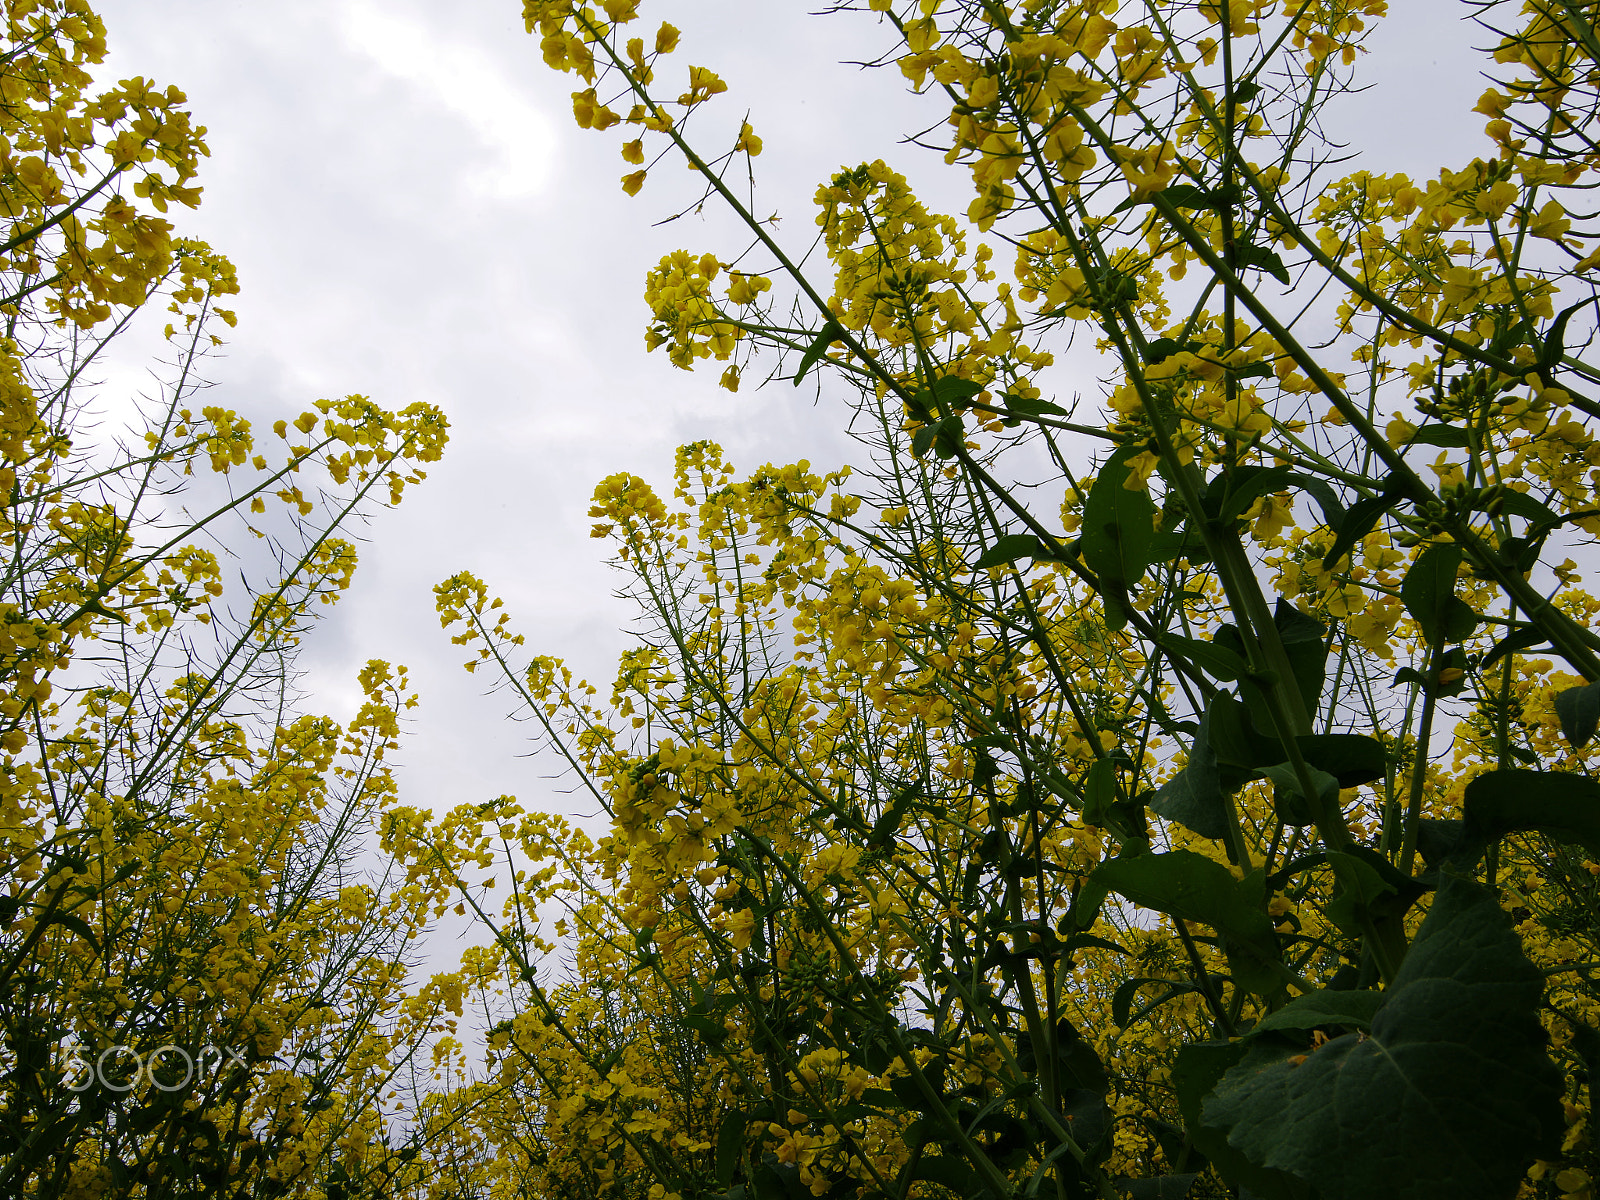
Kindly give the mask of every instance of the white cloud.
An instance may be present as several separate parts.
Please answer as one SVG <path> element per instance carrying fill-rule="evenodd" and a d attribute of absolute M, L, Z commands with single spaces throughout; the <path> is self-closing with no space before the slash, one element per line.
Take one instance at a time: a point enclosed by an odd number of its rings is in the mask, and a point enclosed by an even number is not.
<path fill-rule="evenodd" d="M 446 40 L 416 20 L 384 10 L 371 0 L 351 0 L 341 13 L 340 32 L 350 46 L 385 72 L 422 90 L 432 102 L 463 121 L 494 156 L 494 164 L 470 181 L 474 191 L 488 198 L 507 200 L 541 193 L 551 177 L 559 140 L 550 121 L 485 53 L 469 45 Z"/>

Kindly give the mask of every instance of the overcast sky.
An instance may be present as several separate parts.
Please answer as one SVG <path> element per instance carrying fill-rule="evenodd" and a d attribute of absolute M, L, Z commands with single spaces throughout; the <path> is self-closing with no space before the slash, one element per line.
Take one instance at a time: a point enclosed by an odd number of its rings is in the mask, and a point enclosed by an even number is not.
<path fill-rule="evenodd" d="M 507 704 L 466 673 L 433 614 L 432 585 L 463 568 L 481 574 L 508 603 L 533 652 L 557 653 L 604 686 L 627 618 L 585 514 L 595 481 L 622 469 L 668 484 L 675 445 L 707 436 L 722 442 L 739 468 L 803 456 L 830 467 L 851 457 L 839 406 L 784 385 L 733 396 L 716 387 L 717 370 L 690 375 L 643 351 L 642 275 L 667 249 L 734 250 L 725 226 L 695 216 L 652 230 L 684 194 L 675 178 L 655 179 L 633 200 L 621 194 L 617 135 L 576 130 L 569 110 L 574 81 L 544 68 L 514 0 L 100 0 L 112 54 L 107 77 L 138 75 L 183 88 L 210 138 L 202 209 L 175 219 L 231 257 L 241 273 L 240 324 L 213 370 L 216 402 L 272 420 L 323 396 L 362 392 L 391 408 L 426 399 L 449 413 L 453 442 L 426 484 L 373 522 L 355 587 L 311 641 L 304 662 L 314 707 L 344 717 L 352 711 L 355 672 L 370 656 L 408 663 L 422 696 L 403 755 L 405 800 L 436 807 L 513 792 L 534 807 L 563 807 L 539 765 L 519 758 L 524 731 L 502 720 Z M 746 110 L 764 141 L 762 207 L 780 213 L 792 245 L 810 237 L 814 186 L 842 166 L 881 156 L 929 190 L 948 174 L 933 154 L 895 145 L 896 138 L 942 116 L 904 94 L 898 74 L 839 65 L 883 50 L 883 34 L 867 16 L 808 17 L 805 5 L 758 0 L 648 0 L 646 23 L 669 17 L 686 31 L 677 59 L 712 66 L 731 86 L 711 107 L 733 121 Z M 1483 36 L 1464 26 L 1455 0 L 1404 0 L 1362 67 L 1373 89 L 1330 115 L 1331 130 L 1372 151 L 1364 166 L 1428 176 L 1485 152 L 1472 106 L 1483 84 L 1463 49 Z M 131 367 L 110 382 L 134 387 Z"/>

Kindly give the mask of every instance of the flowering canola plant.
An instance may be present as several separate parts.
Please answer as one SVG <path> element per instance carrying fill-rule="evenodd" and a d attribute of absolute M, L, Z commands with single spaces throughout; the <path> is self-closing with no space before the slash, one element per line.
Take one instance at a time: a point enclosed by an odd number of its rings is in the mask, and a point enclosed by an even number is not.
<path fill-rule="evenodd" d="M 577 123 L 621 140 L 629 195 L 674 159 L 748 232 L 747 246 L 671 253 L 646 275 L 647 343 L 680 368 L 812 385 L 846 405 L 869 458 L 857 471 L 770 464 L 743 476 L 707 441 L 680 450 L 671 500 L 630 474 L 601 482 L 591 511 L 640 609 L 637 636 L 608 695 L 523 645 L 485 583 L 463 574 L 439 586 L 441 620 L 508 687 L 610 825 L 600 837 L 505 798 L 415 825 L 407 852 L 433 888 L 455 887 L 492 936 L 460 975 L 495 1024 L 485 1076 L 430 1100 L 433 1119 L 477 1132 L 449 1143 L 440 1177 L 496 1195 L 785 1200 L 858 1197 L 1586 1197 L 1593 1194 L 1590 1077 L 1600 1051 L 1600 782 L 1594 778 L 1600 650 L 1585 574 L 1600 527 L 1599 367 L 1591 362 L 1600 240 L 1581 197 L 1594 181 L 1600 52 L 1594 3 L 1546 0 L 1471 5 L 1487 42 L 1483 156 L 1422 179 L 1369 173 L 1325 141 L 1319 118 L 1361 81 L 1362 42 L 1385 17 L 1383 0 L 877 0 L 852 4 L 860 59 L 893 67 L 929 108 L 928 133 L 967 193 L 964 213 L 934 213 L 886 159 L 845 166 L 815 191 L 817 254 L 784 241 L 738 185 L 763 147 L 750 121 L 704 133 L 726 86 L 637 0 L 527 0 L 523 13 L 549 67 L 574 76 Z M 1098 396 L 1070 400 L 1088 361 L 1104 380 Z M 491 904 L 480 871 L 511 882 Z"/>
<path fill-rule="evenodd" d="M 297 711 L 293 651 L 318 611 L 349 586 L 357 554 L 341 527 L 375 502 L 396 502 L 442 452 L 445 419 L 424 404 L 394 413 L 361 396 L 322 401 L 267 434 L 242 413 L 200 400 L 205 356 L 235 319 L 227 304 L 238 288 L 231 263 L 205 244 L 181 237 L 168 216 L 197 204 L 204 137 L 179 90 L 135 77 L 99 91 L 94 70 L 107 53 L 103 24 L 83 0 L 5 0 L 0 10 L 0 778 L 0 1194 L 22 1197 L 325 1195 L 402 1170 L 393 1096 L 448 1026 L 454 993 L 408 982 L 409 951 L 442 900 L 408 878 L 380 848 L 397 797 L 390 759 L 410 697 L 404 671 L 374 661 L 361 674 L 362 707 L 347 724 Z M 126 415 L 92 384 L 96 361 L 133 322 L 155 320 L 168 349 L 157 392 Z"/>

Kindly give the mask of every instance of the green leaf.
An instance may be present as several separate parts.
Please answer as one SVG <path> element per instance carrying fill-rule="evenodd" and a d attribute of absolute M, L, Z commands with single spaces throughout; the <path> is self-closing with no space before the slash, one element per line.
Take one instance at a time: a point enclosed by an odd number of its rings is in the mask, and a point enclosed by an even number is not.
<path fill-rule="evenodd" d="M 748 1122 L 746 1114 L 737 1110 L 730 1110 L 724 1116 L 720 1126 L 716 1149 L 715 1168 L 718 1185 L 725 1189 L 731 1186 L 740 1164 Z"/>
<path fill-rule="evenodd" d="M 1523 518 L 1535 525 L 1555 526 L 1561 524 L 1561 519 L 1547 506 L 1525 493 L 1510 488 L 1499 494 L 1500 509 L 1506 514 Z"/>
<path fill-rule="evenodd" d="M 1256 268 L 1266 271 L 1286 285 L 1291 283 L 1290 275 L 1278 254 L 1267 248 L 1244 242 L 1237 242 L 1234 247 L 1234 261 L 1240 268 Z"/>
<path fill-rule="evenodd" d="M 1577 774 L 1513 769 L 1484 773 L 1468 783 L 1463 796 L 1464 835 L 1474 846 L 1485 846 L 1512 832 L 1537 831 L 1562 843 L 1583 845 L 1594 856 L 1600 857 L 1600 782 Z"/>
<path fill-rule="evenodd" d="M 939 1184 L 963 1197 L 975 1197 L 985 1194 L 986 1190 L 983 1180 L 965 1159 L 952 1155 L 926 1155 L 919 1158 L 911 1172 L 911 1179 Z"/>
<path fill-rule="evenodd" d="M 1204 1101 L 1224 1074 L 1242 1058 L 1249 1047 L 1247 1043 L 1210 1042 L 1185 1045 L 1180 1049 L 1171 1071 L 1172 1083 L 1192 1145 L 1206 1157 L 1226 1181 L 1265 1200 L 1303 1200 L 1310 1195 L 1309 1186 L 1285 1172 L 1257 1166 L 1228 1143 L 1226 1130 L 1206 1124 L 1203 1117 Z"/>
<path fill-rule="evenodd" d="M 1247 670 L 1247 665 L 1241 657 L 1231 649 L 1210 641 L 1170 635 L 1160 639 L 1162 648 L 1182 657 L 1202 669 L 1213 678 L 1225 681 L 1238 680 Z"/>
<path fill-rule="evenodd" d="M 806 374 L 823 356 L 830 345 L 844 334 L 844 330 L 838 323 L 830 320 L 823 327 L 816 338 L 803 354 L 792 383 L 798 387 Z"/>
<path fill-rule="evenodd" d="M 1055 404 L 1041 399 L 1024 397 L 1009 393 L 1003 393 L 1004 405 L 1007 411 L 1019 417 L 1056 416 L 1064 417 L 1068 415 L 1066 410 Z"/>
<path fill-rule="evenodd" d="M 1328 651 L 1323 624 L 1280 597 L 1275 605 L 1274 622 L 1299 693 L 1308 710 L 1315 711 L 1323 688 Z M 1247 686 L 1241 690 L 1258 729 L 1271 729 L 1272 719 L 1266 697 L 1258 686 Z M 1243 655 L 1244 649 L 1241 636 L 1235 627 L 1228 625 L 1220 628 L 1213 639 Z M 1281 755 L 1268 761 L 1281 760 Z"/>
<path fill-rule="evenodd" d="M 953 409 L 970 406 L 968 402 L 985 389 L 983 384 L 957 376 L 947 375 L 939 378 L 934 382 L 933 391 L 936 398 L 939 402 Z"/>
<path fill-rule="evenodd" d="M 1161 337 L 1151 341 L 1146 345 L 1144 355 L 1147 364 L 1154 365 L 1164 361 L 1173 355 L 1183 351 L 1186 347 L 1170 337 Z"/>
<path fill-rule="evenodd" d="M 1044 555 L 1039 539 L 1034 534 L 1013 534 L 1000 537 L 974 564 L 974 569 L 980 570 L 1010 564 L 1022 558 L 1038 558 Z"/>
<path fill-rule="evenodd" d="M 1120 984 L 1113 995 L 1111 1010 L 1114 1023 L 1120 1028 L 1128 1026 L 1133 1002 L 1142 986 L 1153 983 L 1164 984 L 1167 990 L 1154 1004 L 1158 1005 L 1172 998 L 1198 990 L 1195 985 L 1182 981 L 1177 981 L 1159 977 L 1138 976 L 1126 980 Z"/>
<path fill-rule="evenodd" d="M 1080 816 L 1084 823 L 1098 827 L 1107 827 L 1114 819 L 1113 809 L 1116 799 L 1116 763 L 1108 757 L 1102 757 L 1092 764 L 1085 778 Z"/>
<path fill-rule="evenodd" d="M 1127 462 L 1143 447 L 1122 447 L 1112 454 L 1102 467 L 1086 498 L 1082 521 L 1081 548 L 1085 564 L 1108 583 L 1126 590 L 1138 582 L 1148 567 L 1155 534 L 1156 508 L 1144 487 L 1124 487 L 1129 477 Z"/>
<path fill-rule="evenodd" d="M 1275 800 L 1275 807 L 1288 823 L 1303 826 L 1314 823 L 1317 809 L 1311 802 L 1318 800 L 1325 811 L 1337 805 L 1339 790 L 1339 782 L 1334 776 L 1306 763 L 1306 768 L 1312 786 L 1317 789 L 1318 797 L 1305 796 L 1297 774 L 1290 764 L 1286 762 L 1263 767 L 1263 774 L 1272 781 L 1276 790 L 1286 794 L 1287 803 L 1280 806 Z M 1294 804 L 1295 798 L 1305 803 Z"/>
<path fill-rule="evenodd" d="M 1558 1154 L 1563 1130 L 1561 1075 L 1549 1060 L 1538 1016 L 1543 980 L 1523 956 L 1511 921 L 1488 888 L 1447 876 L 1421 929 L 1371 1021 L 1370 1035 L 1345 1034 L 1307 1055 L 1289 1055 L 1268 1040 L 1253 1043 L 1242 1060 L 1227 1070 L 1201 1109 L 1205 1125 L 1226 1128 L 1228 1144 L 1258 1165 L 1287 1171 L 1314 1184 L 1326 1200 L 1418 1200 L 1431 1196 L 1462 1200 L 1504 1200 L 1514 1194 L 1530 1162 Z"/>
<path fill-rule="evenodd" d="M 1470 436 L 1468 430 L 1460 426 L 1437 424 L 1425 424 L 1417 429 L 1408 440 L 1408 444 L 1425 444 L 1443 448 L 1467 448 L 1470 444 Z"/>
<path fill-rule="evenodd" d="M 1237 882 L 1225 866 L 1194 852 L 1181 850 L 1168 853 L 1154 853 L 1102 862 L 1089 877 L 1142 907 L 1212 927 L 1219 936 L 1236 981 L 1249 990 L 1264 994 L 1274 994 L 1281 986 L 1278 965 L 1281 961 L 1272 922 L 1256 901 L 1260 898 L 1261 880 L 1253 876 Z"/>
<path fill-rule="evenodd" d="M 1149 806 L 1160 817 L 1183 825 L 1206 838 L 1216 840 L 1224 837 L 1228 827 L 1227 807 L 1211 736 L 1213 716 L 1218 704 L 1215 700 L 1202 718 L 1184 769 L 1158 789 Z"/>
<path fill-rule="evenodd" d="M 1384 513 L 1398 504 L 1403 497 L 1403 484 L 1395 475 L 1386 478 L 1378 495 L 1358 500 L 1347 509 L 1335 529 L 1335 541 L 1322 560 L 1323 570 L 1331 570 L 1357 542 L 1373 529 Z"/>
<path fill-rule="evenodd" d="M 1564 690 L 1554 696 L 1554 704 L 1564 736 L 1574 748 L 1581 749 L 1591 740 L 1600 724 L 1600 683 L 1591 683 L 1585 686 Z"/>
<path fill-rule="evenodd" d="M 1417 622 L 1430 646 L 1460 642 L 1470 636 L 1478 625 L 1478 616 L 1468 604 L 1455 596 L 1454 589 L 1462 557 L 1460 547 L 1452 542 L 1427 546 L 1408 571 L 1401 585 L 1401 598 L 1407 610 Z"/>
<path fill-rule="evenodd" d="M 1203 509 L 1214 519 L 1226 524 L 1241 516 L 1262 496 L 1286 490 L 1291 470 L 1285 466 L 1246 466 L 1230 471 L 1219 471 L 1209 482 L 1202 500 Z"/>
<path fill-rule="evenodd" d="M 1363 990 L 1340 991 L 1324 989 L 1299 996 L 1281 1008 L 1258 1021 L 1249 1033 L 1251 1037 L 1270 1031 L 1310 1030 L 1333 1025 L 1351 1026 L 1362 1030 L 1369 1029 L 1373 1018 L 1384 999 L 1383 993 Z"/>
<path fill-rule="evenodd" d="M 1480 664 L 1480 669 L 1486 669 L 1505 655 L 1539 645 L 1547 641 L 1547 637 L 1533 625 L 1519 626 L 1495 644 Z M 1558 715 L 1560 710 L 1560 694 L 1556 698 Z"/>
<path fill-rule="evenodd" d="M 1401 873 L 1381 854 L 1367 847 L 1357 845 L 1340 852 L 1328 851 L 1325 860 L 1333 868 L 1338 885 L 1326 908 L 1329 918 L 1350 937 L 1361 937 L 1365 931 L 1364 921 L 1369 921 L 1375 926 L 1392 926 L 1427 890 L 1426 885 Z"/>
<path fill-rule="evenodd" d="M 89 943 L 97 955 L 104 953 L 101 944 L 96 934 L 85 920 L 72 912 L 57 912 L 49 914 L 44 923 L 61 925 Z"/>
<path fill-rule="evenodd" d="M 1327 482 L 1301 473 L 1290 473 L 1289 481 L 1316 501 L 1323 515 L 1324 524 L 1335 531 L 1344 517 L 1346 510 L 1333 489 Z"/>
<path fill-rule="evenodd" d="M 1353 734 L 1300 735 L 1296 741 L 1303 757 L 1308 764 L 1334 777 L 1342 790 L 1383 779 L 1387 773 L 1387 756 L 1383 743 L 1369 736 Z"/>

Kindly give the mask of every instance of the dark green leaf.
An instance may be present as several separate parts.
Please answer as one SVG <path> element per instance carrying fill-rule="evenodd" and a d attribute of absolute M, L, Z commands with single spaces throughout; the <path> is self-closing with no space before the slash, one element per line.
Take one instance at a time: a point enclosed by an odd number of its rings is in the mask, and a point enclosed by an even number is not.
<path fill-rule="evenodd" d="M 1340 788 L 1352 788 L 1384 778 L 1387 773 L 1387 757 L 1383 744 L 1374 738 L 1355 734 L 1300 735 L 1296 740 L 1306 763 L 1335 777 Z"/>
<path fill-rule="evenodd" d="M 1478 616 L 1468 604 L 1455 596 L 1454 589 L 1461 561 L 1461 548 L 1453 542 L 1429 545 L 1418 557 L 1407 572 L 1401 586 L 1401 597 L 1407 610 L 1417 622 L 1430 646 L 1460 642 L 1470 636 L 1478 624 Z"/>
<path fill-rule="evenodd" d="M 1213 206 L 1214 198 L 1209 190 L 1192 184 L 1172 184 L 1157 193 L 1176 208 L 1187 209 L 1205 209 Z"/>
<path fill-rule="evenodd" d="M 1554 696 L 1554 704 L 1564 736 L 1574 748 L 1581 749 L 1591 740 L 1600 724 L 1600 683 L 1591 683 L 1584 686 L 1564 690 Z"/>
<path fill-rule="evenodd" d="M 1213 712 L 1217 706 L 1215 700 L 1202 718 L 1184 769 L 1160 787 L 1150 802 L 1150 809 L 1165 819 L 1176 822 L 1209 839 L 1220 839 L 1225 836 L 1228 827 L 1227 804 L 1219 776 L 1217 758 L 1212 746 L 1211 731 Z"/>
<path fill-rule="evenodd" d="M 1112 822 L 1117 789 L 1116 763 L 1108 757 L 1102 757 L 1092 764 L 1085 778 L 1080 816 L 1084 823 L 1098 827 L 1106 827 Z"/>
<path fill-rule="evenodd" d="M 1050 415 L 1055 416 L 1067 416 L 1067 411 L 1055 404 L 1041 399 L 1018 396 L 1010 393 L 1004 393 L 1003 398 L 1005 408 L 1010 412 L 1022 417 Z"/>
<path fill-rule="evenodd" d="M 1383 514 L 1402 500 L 1403 484 L 1392 474 L 1385 480 L 1379 495 L 1358 500 L 1349 507 L 1336 527 L 1334 543 L 1321 562 L 1324 570 L 1331 570 L 1355 544 L 1374 528 Z"/>
<path fill-rule="evenodd" d="M 1480 664 L 1480 669 L 1486 669 L 1505 655 L 1541 644 L 1548 640 L 1544 634 L 1534 626 L 1522 626 L 1515 629 L 1495 644 Z M 1559 695 L 1557 699 L 1559 713 Z"/>
<path fill-rule="evenodd" d="M 1208 515 L 1225 524 L 1241 516 L 1262 496 L 1285 490 L 1290 472 L 1287 466 L 1246 466 L 1230 471 L 1219 471 L 1209 482 L 1202 500 L 1203 506 Z"/>
<path fill-rule="evenodd" d="M 102 946 L 95 932 L 84 919 L 70 912 L 53 912 L 46 919 L 46 923 L 61 925 L 88 942 L 98 956 L 102 951 Z"/>
<path fill-rule="evenodd" d="M 1324 481 L 1301 473 L 1292 473 L 1288 478 L 1290 483 L 1302 490 L 1316 501 L 1323 515 L 1323 523 L 1331 529 L 1337 529 L 1345 514 L 1346 510 L 1331 486 Z"/>
<path fill-rule="evenodd" d="M 1554 526 L 1561 523 L 1561 519 L 1547 506 L 1525 493 L 1512 489 L 1508 489 L 1499 495 L 1500 509 L 1506 514 L 1523 518 L 1538 526 Z"/>
<path fill-rule="evenodd" d="M 1111 1010 L 1114 1023 L 1120 1027 L 1128 1026 L 1133 1002 L 1143 986 L 1154 983 L 1163 985 L 1165 991 L 1155 1003 L 1163 1003 L 1169 999 L 1197 990 L 1193 984 L 1164 978 L 1139 976 L 1126 980 L 1120 984 L 1113 995 Z"/>
<path fill-rule="evenodd" d="M 1146 345 L 1144 357 L 1147 363 L 1151 365 L 1157 364 L 1182 351 L 1185 347 L 1172 338 L 1168 337 L 1161 337 L 1151 341 Z"/>
<path fill-rule="evenodd" d="M 1319 792 L 1317 797 L 1306 796 L 1300 784 L 1298 774 L 1288 762 L 1264 767 L 1261 772 L 1273 783 L 1275 788 L 1309 802 L 1315 800 L 1326 810 L 1337 804 L 1339 789 L 1338 781 L 1330 774 L 1308 764 L 1306 768 L 1311 784 Z M 1307 808 L 1313 820 L 1317 809 L 1308 804 Z M 1298 825 L 1310 824 L 1312 821 L 1294 821 Z"/>
<path fill-rule="evenodd" d="M 985 390 L 983 384 L 957 376 L 945 375 L 936 380 L 933 386 L 935 396 L 939 402 L 953 409 L 968 406 L 968 402 L 975 396 Z"/>
<path fill-rule="evenodd" d="M 1247 665 L 1239 655 L 1227 647 L 1208 641 L 1171 635 L 1160 639 L 1162 647 L 1196 665 L 1214 678 L 1225 681 L 1236 681 L 1247 670 Z"/>
<path fill-rule="evenodd" d="M 803 354 L 792 382 L 798 387 L 805 375 L 823 356 L 830 345 L 841 337 L 844 331 L 838 323 L 830 320 L 823 327 L 816 338 Z"/>
<path fill-rule="evenodd" d="M 1164 1175 L 1140 1179 L 1121 1179 L 1121 1185 L 1131 1200 L 1184 1200 L 1197 1177 L 1198 1173 Z"/>
<path fill-rule="evenodd" d="M 1001 537 L 974 563 L 974 568 L 980 570 L 1012 563 L 1022 558 L 1039 558 L 1042 552 L 1039 540 L 1034 534 L 1014 534 Z"/>
<path fill-rule="evenodd" d="M 748 1121 L 745 1113 L 731 1109 L 724 1116 L 720 1126 L 716 1150 L 715 1168 L 718 1184 L 725 1189 L 731 1187 L 740 1164 Z"/>
<path fill-rule="evenodd" d="M 1537 831 L 1563 843 L 1583 845 L 1590 853 L 1600 858 L 1600 782 L 1572 773 L 1523 770 L 1497 770 L 1477 776 L 1466 787 L 1463 798 L 1464 836 L 1472 842 L 1486 845 L 1512 832 Z"/>
<path fill-rule="evenodd" d="M 1334 1025 L 1348 1026 L 1364 1030 L 1368 1029 L 1377 1010 L 1383 1002 L 1383 994 L 1378 992 L 1321 990 L 1298 996 L 1283 1007 L 1259 1020 L 1249 1033 L 1252 1037 L 1268 1031 L 1309 1030 Z"/>
<path fill-rule="evenodd" d="M 1470 444 L 1470 435 L 1465 427 L 1440 424 L 1425 424 L 1417 429 L 1408 440 L 1408 444 L 1424 444 L 1444 448 L 1467 448 Z"/>
<path fill-rule="evenodd" d="M 1283 262 L 1277 253 L 1267 248 L 1244 242 L 1237 242 L 1234 247 L 1234 261 L 1240 268 L 1258 268 L 1267 272 L 1286 285 L 1291 284 L 1291 278 Z"/>
<path fill-rule="evenodd" d="M 1543 980 L 1523 956 L 1512 922 L 1489 890 L 1457 877 L 1446 877 L 1425 922 L 1372 1020 L 1370 1035 L 1345 1034 L 1307 1055 L 1289 1055 L 1269 1041 L 1256 1042 L 1219 1082 L 1201 1110 L 1205 1124 L 1228 1129 L 1227 1143 L 1258 1165 L 1288 1171 L 1314 1184 L 1328 1200 L 1411 1200 L 1447 1196 L 1454 1200 L 1504 1200 L 1514 1194 L 1529 1163 L 1558 1154 L 1564 1125 L 1560 1103 L 1562 1079 L 1545 1052 L 1546 1039 L 1538 1017 Z"/>
<path fill-rule="evenodd" d="M 1086 498 L 1082 522 L 1081 547 L 1085 565 L 1110 584 L 1125 590 L 1138 582 L 1148 566 L 1155 533 L 1156 509 L 1144 487 L 1124 487 L 1129 477 L 1127 461 L 1141 451 L 1142 447 L 1122 447 L 1112 454 L 1101 469 Z"/>
<path fill-rule="evenodd" d="M 1152 543 L 1150 551 L 1150 563 L 1170 561 L 1179 558 L 1186 558 L 1192 563 L 1208 561 L 1210 556 L 1201 538 L 1188 528 L 1166 531 L 1158 531 Z"/>
<path fill-rule="evenodd" d="M 1274 608 L 1274 621 L 1300 695 L 1308 712 L 1315 712 L 1323 689 L 1328 649 L 1325 640 L 1325 628 L 1321 622 L 1280 597 Z M 1258 717 L 1258 728 L 1271 728 L 1270 720 L 1257 705 L 1251 704 L 1251 711 Z M 1247 702 L 1256 689 L 1247 689 Z"/>
<path fill-rule="evenodd" d="M 1403 916 L 1410 906 L 1426 892 L 1427 886 L 1401 873 L 1382 854 L 1367 847 L 1356 845 L 1339 852 L 1328 851 L 1325 858 L 1334 871 L 1338 885 L 1326 909 L 1330 919 L 1351 937 L 1361 937 L 1368 921 L 1374 926 L 1384 926 Z"/>
<path fill-rule="evenodd" d="M 1190 1044 L 1181 1047 L 1170 1074 L 1181 1114 L 1194 1147 L 1204 1155 L 1228 1182 L 1265 1200 L 1303 1200 L 1310 1195 L 1309 1187 L 1293 1176 L 1283 1172 L 1258 1166 L 1228 1144 L 1226 1130 L 1205 1124 L 1203 1117 L 1204 1101 L 1224 1074 L 1242 1058 L 1248 1048 L 1245 1042 L 1223 1043 Z"/>
<path fill-rule="evenodd" d="M 1236 981 L 1249 990 L 1269 995 L 1280 988 L 1278 944 L 1269 918 L 1257 902 L 1262 884 L 1259 874 L 1237 882 L 1225 866 L 1192 851 L 1179 851 L 1103 861 L 1089 877 L 1142 907 L 1211 926 L 1221 939 Z"/>

